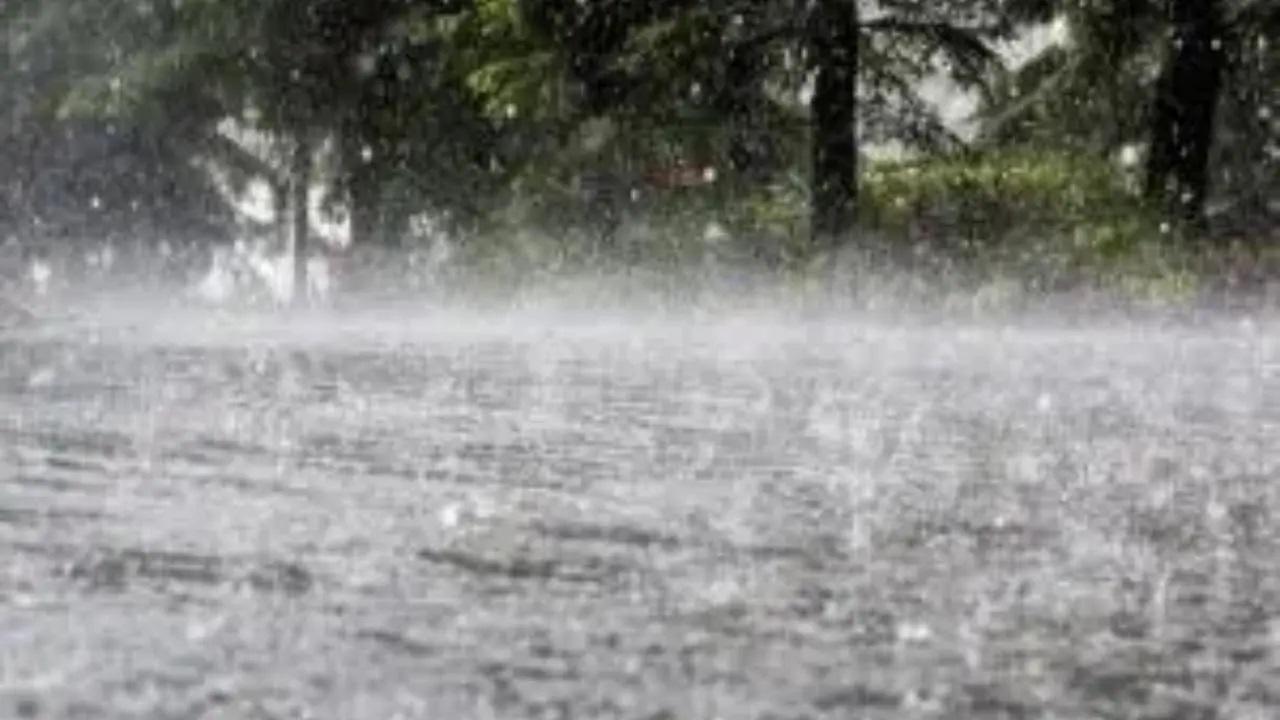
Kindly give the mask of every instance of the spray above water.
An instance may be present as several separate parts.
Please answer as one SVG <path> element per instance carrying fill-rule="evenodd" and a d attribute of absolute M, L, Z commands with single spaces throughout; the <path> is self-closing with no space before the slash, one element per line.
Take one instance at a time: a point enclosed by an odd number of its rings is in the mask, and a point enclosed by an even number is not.
<path fill-rule="evenodd" d="M 216 306 L 226 306 L 245 301 L 263 303 L 278 307 L 286 307 L 302 301 L 308 304 L 326 304 L 330 299 L 332 285 L 329 262 L 324 256 L 313 256 L 306 259 L 306 286 L 300 298 L 295 289 L 294 259 L 288 254 L 272 254 L 264 246 L 238 242 L 229 248 L 214 248 L 207 272 L 187 288 L 186 296 Z"/>
<path fill-rule="evenodd" d="M 1246 658 L 1227 684 L 1266 669 L 1277 619 L 1253 609 L 1274 573 L 1274 433 L 1280 425 L 1280 346 L 1269 322 L 1246 329 L 1132 322 L 1112 327 L 880 321 L 844 313 L 650 313 L 527 305 L 502 309 L 408 302 L 302 311 L 112 304 L 75 322 L 6 338 L 0 370 L 0 426 L 7 461 L 0 473 L 0 548 L 11 561 L 0 580 L 0 626 L 9 628 L 0 703 L 62 718 L 84 707 L 154 716 L 200 706 L 246 715 L 260 706 L 331 718 L 432 714 L 526 717 L 549 699 L 585 716 L 606 699 L 630 715 L 756 717 L 803 705 L 820 717 L 871 708 L 922 713 L 1021 701 L 1033 681 L 1043 701 L 1084 711 L 1114 702 L 1114 686 L 1141 687 L 1125 657 L 1150 653 L 1173 665 L 1219 651 Z M 1185 636 L 1212 638 L 1188 658 Z M 1228 671 L 1207 663 L 1187 671 L 1198 677 Z"/>

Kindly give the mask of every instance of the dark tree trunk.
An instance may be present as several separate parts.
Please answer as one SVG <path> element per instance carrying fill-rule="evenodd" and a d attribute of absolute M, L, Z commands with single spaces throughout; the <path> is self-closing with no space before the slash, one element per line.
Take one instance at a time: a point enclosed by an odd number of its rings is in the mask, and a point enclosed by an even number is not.
<path fill-rule="evenodd" d="M 759 46 L 743 42 L 737 47 L 729 46 L 724 77 L 724 87 L 718 92 L 717 109 L 729 119 L 729 134 L 728 163 L 735 176 L 753 182 L 763 182 L 775 168 L 773 148 L 763 127 L 767 102 L 762 89 L 762 80 L 767 70 L 765 59 Z"/>
<path fill-rule="evenodd" d="M 164 37 L 169 37 L 168 33 L 171 33 L 177 25 L 178 19 L 174 0 L 153 0 L 151 4 L 151 10 Z"/>
<path fill-rule="evenodd" d="M 352 118 L 344 124 L 342 142 L 343 183 L 346 192 L 350 222 L 351 243 L 353 247 L 371 244 L 377 241 L 380 235 L 378 214 L 379 190 L 375 159 L 370 152 L 366 152 L 365 135 L 358 120 Z"/>
<path fill-rule="evenodd" d="M 1149 198 L 1163 206 L 1175 221 L 1198 226 L 1203 224 L 1209 181 L 1208 165 L 1214 130 L 1215 113 L 1221 90 L 1224 65 L 1222 9 L 1220 0 L 1170 0 L 1172 28 L 1169 52 L 1157 88 L 1151 116 L 1150 145 L 1146 171 L 1146 192 Z"/>
<path fill-rule="evenodd" d="M 811 216 L 813 240 L 817 248 L 832 248 L 849 238 L 856 221 L 857 180 L 856 81 L 859 60 L 857 47 L 859 24 L 855 0 L 814 0 L 810 31 L 812 59 L 817 72 L 811 107 L 813 129 L 812 150 L 812 195 Z"/>
<path fill-rule="evenodd" d="M 273 212 L 275 221 L 276 241 L 275 249 L 280 252 L 286 251 L 290 246 L 291 239 L 290 234 L 291 220 L 289 216 L 290 188 L 288 178 L 277 177 L 272 183 Z"/>
<path fill-rule="evenodd" d="M 353 247 L 369 245 L 379 241 L 381 236 L 378 209 L 377 185 L 372 172 L 363 167 L 356 170 L 349 179 L 350 184 L 348 191 L 350 211 L 351 243 Z"/>
<path fill-rule="evenodd" d="M 309 190 L 312 172 L 311 144 L 306 138 L 299 138 L 295 145 L 290 170 L 290 178 L 292 194 L 293 226 L 292 250 L 293 262 L 294 288 L 292 300 L 295 305 L 299 305 L 306 301 L 307 283 L 307 264 L 309 237 Z"/>

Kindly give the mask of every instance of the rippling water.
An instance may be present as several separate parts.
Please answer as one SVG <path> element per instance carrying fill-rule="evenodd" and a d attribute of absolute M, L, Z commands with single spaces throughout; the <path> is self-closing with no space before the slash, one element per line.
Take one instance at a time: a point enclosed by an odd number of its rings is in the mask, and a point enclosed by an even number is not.
<path fill-rule="evenodd" d="M 70 718 L 946 718 L 1264 718 L 1280 701 L 1280 538 L 1274 517 L 1280 454 L 1280 325 L 1122 326 L 1069 329 L 923 325 L 832 319 L 731 318 L 666 321 L 396 311 L 279 317 L 177 312 L 114 317 L 105 310 L 61 327 L 29 328 L 0 338 L 0 718 Z"/>

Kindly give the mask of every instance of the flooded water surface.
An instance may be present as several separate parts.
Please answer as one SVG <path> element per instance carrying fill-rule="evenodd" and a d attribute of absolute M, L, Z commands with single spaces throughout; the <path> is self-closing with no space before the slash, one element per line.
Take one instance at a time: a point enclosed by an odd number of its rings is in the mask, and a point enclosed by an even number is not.
<path fill-rule="evenodd" d="M 1065 329 L 895 324 L 847 319 L 595 320 L 400 311 L 366 315 L 230 317 L 190 311 L 14 331 L 0 340 L 0 718 L 609 718 L 687 720 L 746 718 L 1264 718 L 1280 703 L 1280 485 L 1280 326 L 1265 322 Z"/>

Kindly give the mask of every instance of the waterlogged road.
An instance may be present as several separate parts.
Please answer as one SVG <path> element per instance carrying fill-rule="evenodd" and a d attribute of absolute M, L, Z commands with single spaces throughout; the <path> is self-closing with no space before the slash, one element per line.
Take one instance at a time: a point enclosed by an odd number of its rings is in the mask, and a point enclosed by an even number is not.
<path fill-rule="evenodd" d="M 708 320 L 684 323 L 384 312 L 284 319 L 181 312 L 23 330 L 0 340 L 0 718 L 635 718 L 1267 718 L 1280 702 L 1280 326 L 1267 322 L 1196 329 L 1134 325 L 1080 330 L 899 326 L 855 321 Z"/>

